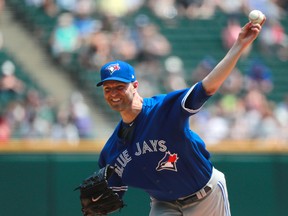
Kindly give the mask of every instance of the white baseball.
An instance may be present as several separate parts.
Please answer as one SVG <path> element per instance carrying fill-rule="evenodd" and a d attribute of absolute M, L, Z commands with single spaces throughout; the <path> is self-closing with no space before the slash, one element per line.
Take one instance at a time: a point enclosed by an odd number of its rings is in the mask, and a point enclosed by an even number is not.
<path fill-rule="evenodd" d="M 265 16 L 261 11 L 257 10 L 252 10 L 249 14 L 249 20 L 253 23 L 257 23 L 262 24 L 265 18 Z"/>

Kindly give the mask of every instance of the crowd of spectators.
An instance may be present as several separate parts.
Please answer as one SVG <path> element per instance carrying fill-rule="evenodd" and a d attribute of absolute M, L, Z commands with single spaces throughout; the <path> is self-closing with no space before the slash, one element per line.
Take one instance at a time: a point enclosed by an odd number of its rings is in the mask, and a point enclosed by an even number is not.
<path fill-rule="evenodd" d="M 93 125 L 89 108 L 83 99 L 83 95 L 79 92 L 75 92 L 71 95 L 71 99 L 65 104 L 56 103 L 52 97 L 31 86 L 15 74 L 16 67 L 12 60 L 7 60 L 2 63 L 0 79 L 0 101 L 1 105 L 0 112 L 0 145 L 11 139 L 50 139 L 55 141 L 60 140 L 65 140 L 72 144 L 77 144 L 80 139 L 88 139 L 93 137 L 92 131 Z"/>
<path fill-rule="evenodd" d="M 200 113 L 191 119 L 191 126 L 205 138 L 209 144 L 213 144 L 221 142 L 223 140 L 246 140 L 244 139 L 253 140 L 267 141 L 285 142 L 288 138 L 287 133 L 288 123 L 288 114 L 287 109 L 288 107 L 287 98 L 277 105 L 271 101 L 269 101 L 261 91 L 255 89 L 249 91 L 240 97 L 232 94 L 228 94 L 212 106 L 205 106 Z"/>
<path fill-rule="evenodd" d="M 185 68 L 183 61 L 177 56 L 173 55 L 173 49 L 168 39 L 163 35 L 155 22 L 144 13 L 134 13 L 143 7 L 148 8 L 158 19 L 167 21 L 179 18 L 196 19 L 212 19 L 219 10 L 227 15 L 227 24 L 221 33 L 223 49 L 228 50 L 235 40 L 241 28 L 239 20 L 240 16 L 255 8 L 262 10 L 266 15 L 268 20 L 264 27 L 260 39 L 263 55 L 277 55 L 281 61 L 288 61 L 288 44 L 286 32 L 280 21 L 283 16 L 287 14 L 287 4 L 285 0 L 244 0 L 238 1 L 212 0 L 99 0 L 26 0 L 26 5 L 42 8 L 44 13 L 58 20 L 51 33 L 49 43 L 49 50 L 54 60 L 61 65 L 70 65 L 75 58 L 84 70 L 99 71 L 99 67 L 108 61 L 115 59 L 120 59 L 132 62 L 138 74 L 137 78 L 140 83 L 139 90 L 143 96 L 149 96 L 160 93 L 187 87 L 192 83 L 204 77 L 215 65 L 217 61 L 209 54 L 190 71 Z M 280 104 L 268 100 L 267 94 L 273 90 L 273 84 L 272 69 L 259 59 L 252 59 L 249 68 L 245 71 L 235 69 L 220 91 L 222 98 L 212 105 L 205 107 L 199 115 L 191 118 L 191 127 L 200 132 L 204 138 L 213 144 L 225 139 L 288 139 L 288 95 Z M 55 116 L 57 124 L 52 126 L 52 133 L 56 137 L 61 137 L 64 132 L 70 131 L 69 139 L 78 139 L 87 134 L 81 132 L 82 123 L 86 120 L 74 120 L 77 116 L 77 109 L 84 109 L 82 105 L 77 104 L 67 115 L 66 109 L 60 109 Z M 15 104 L 9 108 L 9 113 L 16 113 L 19 120 L 19 113 L 28 111 L 19 111 L 21 106 L 30 107 L 26 105 Z M 71 101 L 81 103 L 81 96 L 76 94 Z M 50 100 L 43 102 L 43 109 L 53 105 Z M 132 23 L 125 22 L 125 18 L 129 16 L 134 17 Z M 242 58 L 249 60 L 250 47 Z M 32 132 L 28 132 L 28 127 L 24 126 L 27 136 L 31 136 Z M 78 121 L 78 137 L 74 136 L 77 130 Z M 186 74 L 191 74 L 188 80 Z M 41 128 L 37 125 L 34 129 Z M 74 124 L 70 124 L 72 118 Z"/>
<path fill-rule="evenodd" d="M 282 102 L 278 103 L 268 99 L 267 94 L 272 91 L 274 86 L 272 73 L 270 68 L 258 59 L 251 59 L 250 63 L 245 71 L 240 71 L 237 66 L 219 90 L 220 98 L 208 105 L 204 106 L 200 112 L 191 119 L 191 127 L 198 132 L 211 144 L 217 143 L 223 140 L 231 139 L 232 140 L 238 140 L 249 139 L 283 141 L 288 140 L 288 105 L 287 101 L 288 93 L 284 97 Z M 215 61 L 211 56 L 207 56 L 201 61 L 192 73 L 192 79 L 195 83 L 205 76 L 215 65 Z"/>
<path fill-rule="evenodd" d="M 32 84 L 33 80 L 28 77 L 17 62 L 16 63 L 9 52 L 8 54 L 4 48 L 5 41 L 0 31 L 0 53 L 1 57 L 0 64 L 0 144 L 5 144 L 8 140 L 15 139 L 49 139 L 53 141 L 64 140 L 73 145 L 78 143 L 79 139 L 90 139 L 94 137 L 93 130 L 93 124 L 89 107 L 85 102 L 84 97 L 80 92 L 76 91 L 71 95 L 70 100 L 62 103 L 56 102 L 52 96 L 46 94 L 41 88 L 37 89 L 37 83 Z M 63 45 L 55 46 L 53 51 L 65 61 L 65 51 L 69 49 L 70 38 L 65 37 L 61 42 L 67 43 Z M 26 0 L 27 5 L 38 7 L 44 6 L 42 1 L 32 1 Z M 51 6 L 53 1 L 45 1 L 45 7 L 50 8 L 46 12 L 55 15 L 52 10 Z M 4 0 L 0 2 L 0 14 L 7 7 Z M 68 16 L 62 19 L 61 22 L 64 26 Z M 58 34 L 62 36 L 63 32 L 59 31 Z"/>

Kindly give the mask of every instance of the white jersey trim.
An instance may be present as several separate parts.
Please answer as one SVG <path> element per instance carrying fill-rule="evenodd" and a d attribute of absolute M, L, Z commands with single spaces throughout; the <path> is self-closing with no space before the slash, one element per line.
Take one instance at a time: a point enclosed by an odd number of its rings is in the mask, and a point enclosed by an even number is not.
<path fill-rule="evenodd" d="M 114 186 L 115 187 L 111 187 L 112 190 L 116 192 L 125 191 L 129 190 L 128 189 L 128 186 L 122 186 L 118 187 Z"/>
<path fill-rule="evenodd" d="M 198 112 L 204 105 L 205 103 L 198 109 L 196 110 L 190 109 L 186 107 L 185 108 L 185 103 L 188 97 L 191 93 L 194 88 L 197 84 L 197 83 L 193 85 L 186 94 L 184 98 L 182 100 L 181 105 L 183 109 L 192 114 L 194 114 Z"/>

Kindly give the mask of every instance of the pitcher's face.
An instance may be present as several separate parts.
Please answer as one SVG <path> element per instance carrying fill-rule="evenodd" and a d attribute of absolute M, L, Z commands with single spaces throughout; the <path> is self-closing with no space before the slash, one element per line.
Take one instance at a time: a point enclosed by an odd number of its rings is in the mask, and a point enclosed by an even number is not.
<path fill-rule="evenodd" d="M 127 109 L 131 108 L 131 106 L 133 99 L 135 91 L 135 89 L 133 85 L 133 83 L 125 83 L 117 81 L 106 81 L 103 83 L 103 87 L 104 97 L 106 101 L 113 110 L 121 112 L 126 110 Z"/>

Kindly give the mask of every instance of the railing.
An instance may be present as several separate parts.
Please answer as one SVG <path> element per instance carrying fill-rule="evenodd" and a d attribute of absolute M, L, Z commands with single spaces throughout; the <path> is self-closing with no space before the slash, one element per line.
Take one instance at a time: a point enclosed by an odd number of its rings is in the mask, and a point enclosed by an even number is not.
<path fill-rule="evenodd" d="M 37 153 L 42 152 L 59 152 L 63 153 L 67 152 L 76 153 L 90 153 L 92 152 L 99 153 L 105 144 L 105 140 L 82 140 L 77 143 L 73 143 L 65 141 L 58 141 L 44 140 L 40 139 L 38 140 L 32 139 L 34 140 L 12 140 L 8 142 L 2 143 L 0 141 L 0 153 L 27 152 L 33 152 Z M 288 140 L 278 141 L 280 140 L 241 140 L 237 141 L 233 140 L 225 140 L 220 143 L 216 144 L 211 144 L 207 143 L 207 148 L 210 152 L 215 153 L 288 153 Z"/>

